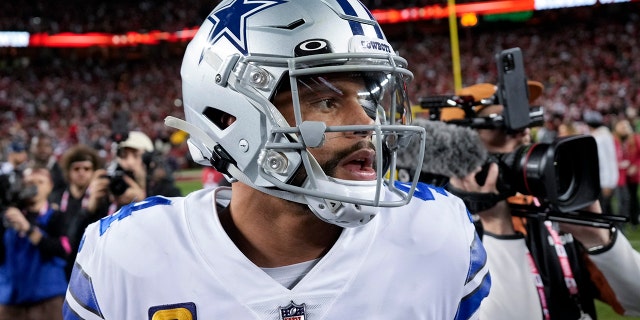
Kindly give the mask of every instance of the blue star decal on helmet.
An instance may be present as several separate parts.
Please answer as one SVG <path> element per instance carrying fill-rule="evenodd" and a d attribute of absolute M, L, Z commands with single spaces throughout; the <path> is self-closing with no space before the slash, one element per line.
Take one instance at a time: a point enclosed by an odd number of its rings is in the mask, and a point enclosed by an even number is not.
<path fill-rule="evenodd" d="M 227 38 L 243 55 L 248 55 L 245 24 L 248 17 L 270 7 L 287 2 L 283 0 L 235 0 L 230 3 L 219 10 L 211 14 L 207 19 L 214 24 L 208 38 L 210 43 L 214 44 L 223 37 Z"/>

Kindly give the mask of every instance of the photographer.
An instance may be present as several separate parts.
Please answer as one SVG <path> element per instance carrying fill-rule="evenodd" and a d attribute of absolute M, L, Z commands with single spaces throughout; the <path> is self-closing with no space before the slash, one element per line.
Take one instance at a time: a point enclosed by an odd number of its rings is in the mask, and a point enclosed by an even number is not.
<path fill-rule="evenodd" d="M 2 212 L 3 223 L 0 227 L 2 234 L 0 241 L 0 319 L 30 319 L 62 319 L 62 307 L 64 294 L 68 283 L 64 273 L 65 261 L 71 250 L 66 233 L 66 219 L 62 213 L 50 206 L 47 199 L 53 187 L 50 172 L 44 168 L 26 169 L 22 182 L 24 186 L 22 197 L 13 200 Z M 33 190 L 28 196 L 24 191 Z"/>
<path fill-rule="evenodd" d="M 542 216 L 529 215 L 524 217 L 514 216 L 512 206 L 517 202 L 532 205 L 544 199 L 520 195 L 506 199 L 507 195 L 501 194 L 499 178 L 502 168 L 495 163 L 490 163 L 484 183 L 479 183 L 477 175 L 481 168 L 464 177 L 450 177 L 448 189 L 468 202 L 481 203 L 475 213 L 479 219 L 479 230 L 486 248 L 492 277 L 492 287 L 489 297 L 482 302 L 481 319 L 596 319 L 594 299 L 599 299 L 610 305 L 618 314 L 640 316 L 640 254 L 633 249 L 624 235 L 615 229 L 599 228 L 569 223 L 553 223 Z M 528 138 L 529 129 L 515 130 L 497 127 L 477 129 L 478 136 L 490 154 L 501 154 L 513 152 Z M 473 96 L 474 100 L 491 99 L 495 92 L 478 89 L 488 87 L 484 84 L 461 89 L 458 95 Z M 494 104 L 476 108 L 477 118 L 503 114 L 504 105 Z M 542 84 L 529 81 L 529 98 L 532 103 L 542 93 Z M 592 212 L 602 212 L 597 201 L 585 209 Z M 598 159 L 579 159 L 572 162 L 594 162 Z"/>
<path fill-rule="evenodd" d="M 171 176 L 171 172 L 164 163 L 162 156 L 154 153 L 153 143 L 147 135 L 139 131 L 131 131 L 126 134 L 124 139 L 117 144 L 116 159 L 106 170 L 96 170 L 96 177 L 92 183 L 97 191 L 106 196 L 110 194 L 113 204 L 108 213 L 112 213 L 124 205 L 137 201 L 141 201 L 149 196 L 157 195 L 170 196 L 179 196 L 180 192 Z"/>

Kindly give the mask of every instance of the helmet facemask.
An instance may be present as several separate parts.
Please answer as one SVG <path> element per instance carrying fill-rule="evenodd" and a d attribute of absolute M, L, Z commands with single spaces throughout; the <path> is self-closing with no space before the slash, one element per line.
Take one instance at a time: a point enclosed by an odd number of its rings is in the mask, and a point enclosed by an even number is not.
<path fill-rule="evenodd" d="M 378 211 L 380 207 L 400 206 L 409 201 L 408 194 L 395 188 L 395 155 L 397 150 L 408 145 L 410 141 L 425 143 L 420 128 L 405 126 L 410 120 L 410 107 L 405 88 L 410 73 L 396 72 L 401 68 L 394 68 L 388 56 L 375 58 L 358 56 L 335 59 L 334 54 L 330 60 L 316 59 L 314 65 L 306 61 L 295 63 L 300 69 L 289 70 L 271 97 L 272 107 L 267 110 L 278 112 L 270 116 L 275 119 L 283 118 L 287 120 L 287 125 L 273 127 L 258 160 L 260 167 L 260 176 L 278 189 L 301 195 L 297 201 L 307 204 L 321 219 L 343 226 L 356 226 L 368 222 Z M 334 108 L 341 108 L 348 103 L 355 103 L 360 107 L 349 115 L 333 116 Z M 341 140 L 344 148 L 324 154 L 321 148 Z M 343 159 L 355 153 L 359 155 L 346 164 Z M 384 195 L 390 189 L 397 197 Z M 343 71 L 345 67 L 355 71 Z M 291 157 L 292 150 L 296 156 Z"/>

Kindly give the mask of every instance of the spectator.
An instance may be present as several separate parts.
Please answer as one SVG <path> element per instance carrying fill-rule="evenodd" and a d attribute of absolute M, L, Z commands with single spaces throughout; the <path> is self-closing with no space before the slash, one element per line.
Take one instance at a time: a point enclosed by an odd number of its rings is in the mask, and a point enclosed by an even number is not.
<path fill-rule="evenodd" d="M 67 277 L 70 277 L 71 272 L 79 244 L 85 228 L 91 223 L 94 222 L 107 215 L 109 208 L 109 202 L 104 200 L 103 194 L 99 192 L 92 192 L 89 187 L 91 182 L 95 175 L 97 170 L 103 167 L 102 162 L 96 150 L 88 146 L 82 145 L 76 145 L 65 152 L 61 159 L 61 163 L 68 186 L 57 201 L 60 211 L 64 213 L 68 220 L 68 229 L 67 233 L 70 241 L 71 250 L 66 268 Z"/>
<path fill-rule="evenodd" d="M 0 226 L 2 233 L 0 275 L 0 319 L 23 320 L 39 320 L 62 319 L 62 305 L 67 283 L 64 271 L 65 262 L 71 250 L 66 233 L 66 220 L 62 214 L 51 206 L 47 200 L 53 186 L 50 174 L 46 168 L 25 169 L 24 185 L 38 188 L 36 192 L 26 200 L 24 207 L 9 206 L 3 213 L 5 223 Z"/>
<path fill-rule="evenodd" d="M 30 167 L 43 167 L 48 169 L 51 174 L 54 186 L 50 196 L 50 202 L 59 199 L 66 186 L 65 178 L 56 158 L 54 154 L 54 140 L 49 134 L 40 133 L 31 139 L 31 147 L 30 151 L 31 159 L 31 163 Z"/>
<path fill-rule="evenodd" d="M 615 142 L 611 131 L 608 127 L 604 125 L 603 117 L 600 112 L 591 110 L 586 110 L 583 116 L 583 121 L 588 125 L 591 135 L 595 138 L 598 150 L 599 176 L 600 176 L 601 192 L 600 200 L 603 212 L 606 214 L 613 214 L 612 201 L 613 192 L 617 185 L 619 176 L 618 167 L 618 162 L 616 156 Z"/>
<path fill-rule="evenodd" d="M 230 183 L 226 179 L 223 174 L 216 170 L 215 168 L 207 166 L 202 169 L 201 177 L 203 188 L 207 189 L 211 188 L 215 188 L 219 186 L 230 186 Z"/>
<path fill-rule="evenodd" d="M 632 228 L 637 228 L 639 222 L 640 206 L 640 201 L 638 197 L 638 186 L 640 182 L 640 135 L 634 131 L 630 123 L 627 119 L 622 119 L 615 124 L 614 129 L 614 134 L 621 147 L 623 161 L 620 167 L 624 169 L 623 173 L 626 180 L 626 185 L 628 189 L 629 200 L 628 215 Z"/>
<path fill-rule="evenodd" d="M 7 148 L 5 152 L 7 156 L 7 161 L 0 164 L 0 174 L 10 174 L 13 172 L 21 172 L 27 167 L 28 163 L 28 156 L 26 148 L 24 143 L 21 140 L 17 139 L 13 140 Z"/>

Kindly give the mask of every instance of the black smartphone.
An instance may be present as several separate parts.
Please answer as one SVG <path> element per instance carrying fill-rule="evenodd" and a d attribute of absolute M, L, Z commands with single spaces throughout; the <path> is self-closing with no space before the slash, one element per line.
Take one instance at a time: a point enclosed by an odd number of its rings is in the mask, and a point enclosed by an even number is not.
<path fill-rule="evenodd" d="M 517 47 L 504 50 L 495 55 L 496 62 L 498 69 L 498 80 L 497 97 L 499 102 L 504 106 L 503 117 L 506 128 L 510 130 L 521 130 L 529 126 L 530 122 L 530 108 L 528 94 L 528 89 L 521 49 Z"/>

